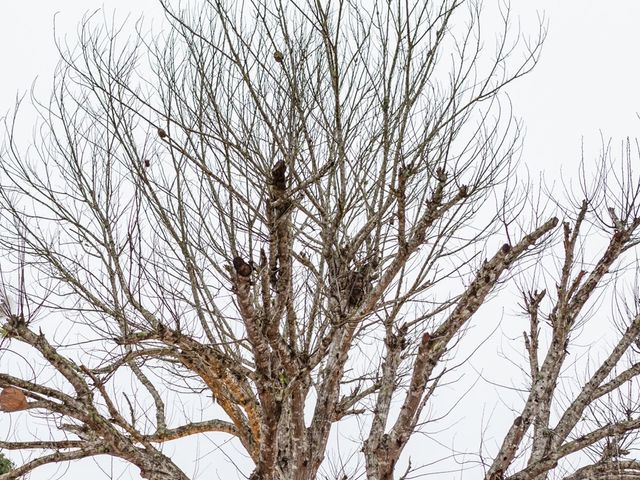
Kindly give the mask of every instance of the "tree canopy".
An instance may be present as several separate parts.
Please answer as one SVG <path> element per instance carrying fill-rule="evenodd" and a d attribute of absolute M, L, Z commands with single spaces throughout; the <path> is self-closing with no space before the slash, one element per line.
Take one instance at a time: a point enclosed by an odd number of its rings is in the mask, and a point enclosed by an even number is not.
<path fill-rule="evenodd" d="M 530 38 L 514 32 L 508 6 L 499 11 L 502 30 L 484 35 L 479 2 L 458 0 L 431 2 L 324 0 L 229 2 L 210 0 L 187 5 L 161 1 L 166 16 L 162 31 L 147 34 L 143 23 L 120 25 L 87 16 L 74 46 L 59 44 L 61 60 L 49 102 L 34 101 L 41 118 L 28 150 L 15 139 L 19 114 L 5 119 L 5 142 L 0 154 L 0 222 L 2 350 L 0 409 L 22 421 L 0 448 L 22 452 L 27 460 L 0 478 L 15 479 L 46 464 L 106 455 L 133 464 L 142 479 L 216 478 L 217 472 L 193 473 L 164 450 L 169 442 L 211 435 L 246 455 L 234 468 L 253 480 L 408 479 L 440 472 L 438 430 L 454 428 L 467 392 L 460 388 L 458 372 L 469 367 L 484 381 L 476 352 L 497 328 L 519 357 L 501 359 L 520 368 L 508 395 L 476 399 L 489 405 L 504 399 L 508 416 L 485 438 L 486 419 L 478 419 L 477 437 L 464 432 L 464 453 L 448 445 L 453 460 L 486 480 L 564 478 L 640 478 L 640 465 L 627 457 L 640 425 L 636 386 L 640 365 L 632 359 L 640 328 L 637 297 L 618 287 L 635 274 L 633 253 L 638 241 L 640 183 L 632 165 L 631 141 L 617 158 L 606 148 L 596 173 L 582 173 L 578 188 L 556 195 L 525 181 L 520 163 L 521 127 L 512 114 L 505 88 L 536 66 L 546 31 L 544 25 Z M 604 353 L 585 361 L 578 333 L 592 325 L 600 294 L 614 292 Z M 519 298 L 501 318 L 489 304 L 498 292 L 518 292 Z M 582 374 L 565 383 L 566 369 L 580 366 Z M 515 338 L 508 338 L 506 322 L 520 322 Z"/>

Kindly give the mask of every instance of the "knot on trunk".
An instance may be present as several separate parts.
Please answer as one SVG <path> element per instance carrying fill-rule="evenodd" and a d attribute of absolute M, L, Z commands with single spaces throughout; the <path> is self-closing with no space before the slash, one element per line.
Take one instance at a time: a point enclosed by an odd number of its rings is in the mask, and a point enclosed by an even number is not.
<path fill-rule="evenodd" d="M 367 263 L 351 268 L 348 268 L 339 275 L 339 286 L 341 293 L 341 297 L 346 300 L 346 305 L 352 308 L 356 308 L 360 306 L 368 293 L 372 290 L 372 284 L 371 265 Z"/>
<path fill-rule="evenodd" d="M 352 307 L 359 306 L 364 298 L 365 294 L 366 284 L 366 276 L 363 272 L 359 271 L 348 271 L 348 279 L 349 283 L 348 288 L 348 305 Z"/>
<path fill-rule="evenodd" d="M 286 190 L 287 184 L 286 171 L 287 167 L 284 160 L 279 160 L 273 167 L 271 171 L 271 177 L 272 183 L 275 188 L 279 190 Z"/>
<path fill-rule="evenodd" d="M 233 260 L 233 265 L 236 272 L 238 276 L 246 278 L 250 277 L 253 269 L 250 263 L 245 262 L 243 258 L 239 256 L 235 256 Z"/>

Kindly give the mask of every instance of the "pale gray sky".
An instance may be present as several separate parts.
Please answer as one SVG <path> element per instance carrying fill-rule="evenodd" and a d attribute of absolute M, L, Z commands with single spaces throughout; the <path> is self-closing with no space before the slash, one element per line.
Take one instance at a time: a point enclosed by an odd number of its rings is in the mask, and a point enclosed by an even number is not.
<path fill-rule="evenodd" d="M 637 27 L 640 16 L 640 2 L 629 0 L 606 2 L 591 0 L 517 0 L 512 3 L 515 10 L 520 14 L 524 32 L 535 19 L 535 10 L 543 10 L 549 20 L 549 32 L 540 63 L 534 71 L 511 89 L 511 94 L 517 114 L 523 118 L 527 131 L 524 157 L 533 167 L 575 164 L 578 160 L 581 137 L 585 140 L 585 153 L 595 155 L 600 144 L 600 130 L 605 137 L 619 138 L 638 135 L 640 123 L 636 115 L 640 110 L 640 90 L 637 85 L 640 73 L 637 51 L 640 40 L 640 31 Z"/>
<path fill-rule="evenodd" d="M 607 2 L 592 0 L 512 0 L 513 14 L 519 17 L 522 31 L 534 34 L 539 15 L 543 13 L 549 22 L 549 33 L 539 65 L 531 74 L 510 87 L 509 92 L 517 116 L 522 119 L 527 134 L 522 159 L 534 174 L 543 169 L 551 181 L 561 168 L 566 172 L 574 171 L 579 160 L 581 141 L 584 137 L 586 158 L 591 161 L 598 155 L 601 135 L 617 139 L 636 136 L 640 125 L 637 114 L 640 110 L 639 66 L 636 52 L 640 43 L 640 3 L 636 0 L 619 0 Z M 27 91 L 36 77 L 39 94 L 44 100 L 57 59 L 53 38 L 54 13 L 59 12 L 56 21 L 59 36 L 64 33 L 72 43 L 79 22 L 84 14 L 102 6 L 109 10 L 115 9 L 122 18 L 129 12 L 134 18 L 144 13 L 149 19 L 158 15 L 159 8 L 155 0 L 38 0 L 5 2 L 0 2 L 0 63 L 3 74 L 0 78 L 0 116 L 12 108 L 17 93 Z M 96 470 L 88 463 L 68 471 L 60 470 L 57 478 L 76 480 L 86 478 L 88 469 Z M 32 480 L 50 479 L 50 471 L 40 470 L 33 474 Z M 212 445 L 202 445 L 202 451 L 189 454 L 202 456 L 216 448 Z M 469 419 L 467 427 L 480 429 L 477 419 Z M 224 479 L 224 464 L 214 466 Z M 204 461 L 200 468 L 210 467 L 211 463 Z M 497 0 L 484 0 L 489 5 Z M 486 25 L 486 33 L 492 25 Z M 130 478 L 126 473 L 122 478 Z"/>

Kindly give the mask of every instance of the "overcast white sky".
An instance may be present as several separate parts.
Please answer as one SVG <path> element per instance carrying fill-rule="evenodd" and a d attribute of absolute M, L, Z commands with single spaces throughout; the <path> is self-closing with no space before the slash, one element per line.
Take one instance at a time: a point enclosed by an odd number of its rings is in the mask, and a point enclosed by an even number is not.
<path fill-rule="evenodd" d="M 549 33 L 540 64 L 532 73 L 512 86 L 509 91 L 516 115 L 522 119 L 527 133 L 522 157 L 533 173 L 543 169 L 552 180 L 560 167 L 565 171 L 572 171 L 579 160 L 581 139 L 585 141 L 586 159 L 596 158 L 600 145 L 600 135 L 621 139 L 627 136 L 634 137 L 640 133 L 640 121 L 636 115 L 640 110 L 640 70 L 637 53 L 640 42 L 640 0 L 615 0 L 606 2 L 594 0 L 512 0 L 513 13 L 520 18 L 522 31 L 534 34 L 539 14 L 543 13 L 549 22 Z M 142 13 L 151 18 L 158 15 L 159 8 L 155 0 L 25 0 L 1 0 L 0 8 L 0 117 L 12 107 L 17 93 L 28 90 L 36 76 L 39 93 L 46 94 L 57 58 L 53 40 L 54 12 L 59 12 L 56 21 L 59 35 L 67 34 L 70 41 L 74 38 L 77 25 L 84 13 L 103 6 L 110 10 L 115 9 L 123 16 L 129 12 L 136 18 Z M 79 470 L 73 470 L 62 478 L 73 480 L 80 478 Z M 38 480 L 48 477 L 36 474 L 31 478 Z M 498 0 L 484 0 L 489 5 Z"/>

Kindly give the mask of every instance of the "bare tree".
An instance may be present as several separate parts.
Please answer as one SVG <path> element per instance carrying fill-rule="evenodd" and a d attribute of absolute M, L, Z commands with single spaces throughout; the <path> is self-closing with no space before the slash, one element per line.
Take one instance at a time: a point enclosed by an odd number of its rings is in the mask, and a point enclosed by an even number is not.
<path fill-rule="evenodd" d="M 0 246 L 3 256 L 3 361 L 25 364 L 0 375 L 0 408 L 7 412 L 26 411 L 48 425 L 47 439 L 17 431 L 18 441 L 0 441 L 0 448 L 34 452 L 30 459 L 0 478 L 15 479 L 42 465 L 107 454 L 138 466 L 142 479 L 159 480 L 189 478 L 161 448 L 168 441 L 212 432 L 236 439 L 256 466 L 249 478 L 267 480 L 412 478 L 429 470 L 409 461 L 401 470 L 398 463 L 409 440 L 433 419 L 428 408 L 459 363 L 457 344 L 483 342 L 463 335 L 492 294 L 512 279 L 522 288 L 530 329 L 523 337 L 530 366 L 524 398 L 501 445 L 484 444 L 478 457 L 486 479 L 536 479 L 558 474 L 567 478 L 611 478 L 615 471 L 639 479 L 637 462 L 623 459 L 640 424 L 636 404 L 619 390 L 635 379 L 640 367 L 622 361 L 640 333 L 640 316 L 631 307 L 616 319 L 621 332 L 613 349 L 576 391 L 560 397 L 561 378 L 573 332 L 582 325 L 596 296 L 618 272 L 615 267 L 637 241 L 639 185 L 629 164 L 618 170 L 603 170 L 594 185 L 585 185 L 576 208 L 557 206 L 564 219 L 559 254 L 552 239 L 559 220 L 531 201 L 515 179 L 521 133 L 502 91 L 537 62 L 545 31 L 543 24 L 533 42 L 511 33 L 508 7 L 502 10 L 502 29 L 492 50 L 482 43 L 479 4 L 459 0 L 435 2 L 275 2 L 256 0 L 237 5 L 213 0 L 184 10 L 163 2 L 167 28 L 153 38 L 138 23 L 134 38 L 121 26 L 86 18 L 76 48 L 59 47 L 62 57 L 50 103 L 35 103 L 42 120 L 31 149 L 23 154 L 15 136 L 16 117 L 6 120 L 6 142 L 0 158 Z M 346 461 L 329 438 L 333 426 L 358 419 L 356 461 Z M 610 236 L 600 258 L 591 265 L 583 254 L 586 225 Z M 208 402 L 207 408 L 177 410 L 176 400 Z M 582 453 L 580 466 L 567 456 Z M 553 294 L 539 286 L 555 282 Z M 548 259 L 559 261 L 557 277 Z"/>

